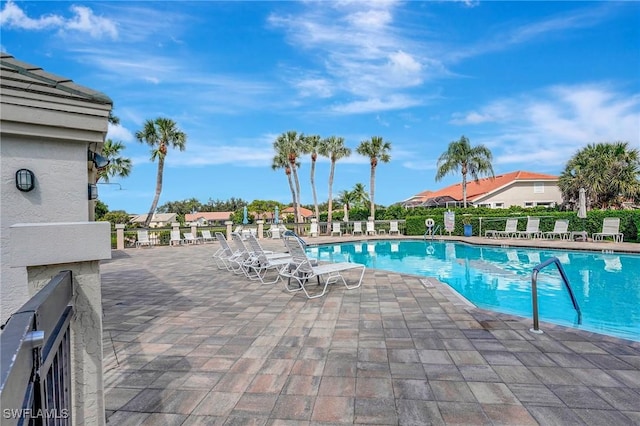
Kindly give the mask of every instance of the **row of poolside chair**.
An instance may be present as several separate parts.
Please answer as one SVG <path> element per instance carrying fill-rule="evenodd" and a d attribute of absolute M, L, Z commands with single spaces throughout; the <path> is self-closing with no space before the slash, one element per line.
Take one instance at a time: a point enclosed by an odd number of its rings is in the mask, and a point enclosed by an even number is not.
<path fill-rule="evenodd" d="M 557 219 L 554 224 L 554 228 L 552 231 L 542 232 L 539 229 L 540 218 L 529 217 L 527 221 L 526 229 L 523 231 L 517 231 L 518 219 L 513 218 L 507 219 L 504 230 L 489 230 L 485 231 L 485 237 L 490 238 L 539 238 L 552 239 L 557 238 L 570 240 L 577 234 L 586 236 L 586 232 L 569 232 L 569 219 Z M 593 241 L 601 241 L 610 236 L 614 242 L 622 242 L 624 235 L 619 230 L 620 222 L 620 218 L 604 218 L 603 223 L 602 232 L 593 234 Z"/>
<path fill-rule="evenodd" d="M 370 235 L 385 234 L 385 229 L 376 230 L 373 220 L 366 223 L 366 230 L 363 234 L 362 222 L 354 222 L 353 225 L 352 235 Z M 330 234 L 332 236 L 336 235 L 341 236 L 343 235 L 341 222 L 332 222 L 332 226 Z M 400 235 L 400 232 L 398 226 L 398 221 L 390 221 L 389 235 L 395 234 Z"/>
<path fill-rule="evenodd" d="M 319 264 L 316 260 L 307 257 L 302 241 L 298 238 L 283 238 L 287 253 L 276 253 L 264 250 L 254 235 L 249 235 L 245 241 L 239 233 L 232 233 L 233 249 L 222 233 L 216 231 L 215 235 L 220 245 L 219 249 L 213 255 L 214 261 L 219 269 L 225 269 L 236 274 L 242 274 L 249 279 L 259 281 L 263 284 L 273 284 L 280 280 L 286 279 L 285 289 L 290 292 L 297 292 L 301 291 L 310 299 L 321 297 L 326 293 L 329 284 L 341 281 L 347 289 L 354 289 L 361 286 L 366 266 L 357 263 L 347 262 Z M 362 269 L 356 285 L 347 284 L 342 272 L 356 269 Z M 321 291 L 312 291 L 308 288 L 315 278 L 318 285 L 323 285 Z M 267 279 L 268 272 L 275 272 L 275 276 Z"/>

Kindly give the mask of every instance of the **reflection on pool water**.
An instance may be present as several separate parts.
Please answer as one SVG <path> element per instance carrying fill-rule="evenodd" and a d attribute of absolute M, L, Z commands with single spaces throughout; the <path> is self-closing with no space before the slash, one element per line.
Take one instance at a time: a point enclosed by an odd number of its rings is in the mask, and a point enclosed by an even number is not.
<path fill-rule="evenodd" d="M 482 308 L 527 317 L 532 317 L 531 294 L 531 282 L 532 268 L 551 257 L 557 257 L 563 266 L 582 312 L 582 324 L 578 325 L 576 313 L 556 267 L 551 265 L 541 271 L 538 277 L 538 300 L 540 320 L 623 338 L 640 341 L 640 256 L 628 254 L 603 254 L 596 252 L 562 251 L 558 250 L 490 247 L 451 242 L 399 241 L 371 241 L 332 245 L 308 247 L 307 251 L 310 257 L 328 261 L 349 261 L 363 264 L 368 267 L 403 273 L 434 277 L 450 286 L 472 303 Z"/>

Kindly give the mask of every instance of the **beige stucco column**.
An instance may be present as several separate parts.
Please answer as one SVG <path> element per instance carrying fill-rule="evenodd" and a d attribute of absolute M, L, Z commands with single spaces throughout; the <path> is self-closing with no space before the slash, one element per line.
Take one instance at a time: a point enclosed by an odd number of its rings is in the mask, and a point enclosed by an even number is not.
<path fill-rule="evenodd" d="M 256 222 L 258 226 L 257 231 L 257 238 L 259 239 L 263 239 L 264 225 L 264 220 L 257 220 Z"/>
<path fill-rule="evenodd" d="M 124 233 L 125 225 L 123 224 L 117 224 L 115 225 L 116 233 L 116 249 L 121 250 L 123 250 L 125 245 L 124 242 Z"/>
<path fill-rule="evenodd" d="M 190 225 L 191 232 L 195 239 L 196 238 L 198 237 L 197 225 L 199 224 L 196 222 L 191 222 Z"/>
<path fill-rule="evenodd" d="M 226 229 L 226 236 L 227 240 L 230 240 L 231 238 L 232 229 L 233 221 L 225 221 Z"/>
<path fill-rule="evenodd" d="M 51 223 L 17 224 L 10 227 L 10 238 L 12 243 L 11 268 L 26 268 L 29 297 L 33 296 L 50 281 L 52 277 L 64 270 L 71 270 L 74 290 L 73 301 L 74 314 L 70 324 L 71 334 L 71 370 L 72 416 L 74 425 L 105 425 L 103 370 L 101 283 L 99 265 L 101 260 L 111 258 L 110 236 L 111 232 L 109 222 L 75 222 L 73 223 Z"/>

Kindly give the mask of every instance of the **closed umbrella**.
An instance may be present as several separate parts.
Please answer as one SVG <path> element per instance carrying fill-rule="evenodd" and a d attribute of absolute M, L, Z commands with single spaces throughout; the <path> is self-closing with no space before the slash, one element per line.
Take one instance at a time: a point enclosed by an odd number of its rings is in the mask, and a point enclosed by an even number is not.
<path fill-rule="evenodd" d="M 274 223 L 277 224 L 279 223 L 279 208 L 276 204 L 275 208 Z"/>
<path fill-rule="evenodd" d="M 577 216 L 579 218 L 584 219 L 587 217 L 586 206 L 586 192 L 584 188 L 580 188 L 579 191 L 578 211 Z"/>
<path fill-rule="evenodd" d="M 348 222 L 349 220 L 349 216 L 347 206 L 345 203 L 343 207 L 344 209 L 344 215 L 343 220 L 344 222 Z"/>
<path fill-rule="evenodd" d="M 585 229 L 585 220 L 587 216 L 586 207 L 586 192 L 584 188 L 580 188 L 579 191 L 578 210 L 577 217 L 582 219 L 583 227 L 582 225 L 582 230 L 584 233 Z M 584 237 L 586 241 L 586 233 Z"/>
<path fill-rule="evenodd" d="M 248 224 L 248 217 L 247 212 L 247 208 L 246 205 L 243 209 L 243 224 Z"/>

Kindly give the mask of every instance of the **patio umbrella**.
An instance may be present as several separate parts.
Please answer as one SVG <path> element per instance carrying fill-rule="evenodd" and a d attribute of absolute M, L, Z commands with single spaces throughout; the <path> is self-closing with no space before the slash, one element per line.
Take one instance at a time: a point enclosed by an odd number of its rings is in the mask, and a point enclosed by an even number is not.
<path fill-rule="evenodd" d="M 279 223 L 279 208 L 276 204 L 275 208 L 274 223 L 277 224 Z"/>
<path fill-rule="evenodd" d="M 349 220 L 349 214 L 346 203 L 343 207 L 344 209 L 344 216 L 343 220 L 344 222 L 348 222 Z"/>
<path fill-rule="evenodd" d="M 246 225 L 247 224 L 248 224 L 247 208 L 246 205 L 243 209 L 243 221 L 242 223 Z"/>
<path fill-rule="evenodd" d="M 579 191 L 578 210 L 577 217 L 582 219 L 583 225 L 583 231 L 584 229 L 584 218 L 585 220 L 587 216 L 586 207 L 586 192 L 584 188 L 580 188 Z"/>

